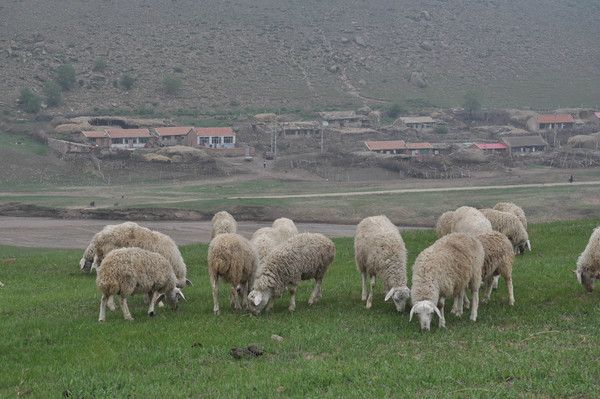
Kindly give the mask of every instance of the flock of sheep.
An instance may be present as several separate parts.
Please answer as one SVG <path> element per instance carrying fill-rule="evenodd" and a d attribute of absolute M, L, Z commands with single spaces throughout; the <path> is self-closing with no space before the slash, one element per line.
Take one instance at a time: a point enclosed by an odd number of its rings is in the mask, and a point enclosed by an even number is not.
<path fill-rule="evenodd" d="M 460 317 L 470 307 L 470 319 L 476 322 L 479 304 L 479 290 L 483 284 L 483 302 L 489 300 L 493 288 L 497 288 L 499 276 L 503 277 L 507 285 L 510 306 L 514 305 L 512 270 L 515 255 L 531 249 L 525 212 L 513 203 L 499 203 L 492 209 L 480 209 L 464 206 L 441 215 L 436 225 L 437 241 L 420 253 L 414 262 L 411 288 L 407 280 L 407 250 L 398 228 L 385 216 L 367 217 L 357 225 L 354 243 L 356 265 L 362 280 L 362 299 L 370 309 L 377 277 L 383 280 L 386 302 L 391 298 L 398 312 L 404 310 L 408 301 L 412 304 L 409 320 L 417 313 L 422 330 L 429 330 L 433 314 L 438 315 L 440 327 L 445 327 L 444 306 L 446 298 L 453 298 L 452 313 Z M 208 251 L 208 272 L 212 290 L 214 314 L 219 314 L 219 284 L 222 279 L 231 285 L 231 304 L 236 309 L 246 309 L 255 314 L 272 307 L 273 301 L 287 291 L 291 292 L 289 310 L 294 311 L 297 287 L 301 280 L 315 280 L 315 286 L 309 300 L 311 305 L 320 299 L 322 281 L 336 254 L 335 244 L 322 234 L 299 233 L 293 221 L 286 218 L 276 219 L 271 226 L 257 230 L 249 240 L 238 234 L 236 221 L 228 212 L 217 212 L 212 221 L 213 228 Z M 167 303 L 175 310 L 179 301 L 186 298 L 181 290 L 192 283 L 186 278 L 187 268 L 173 239 L 128 221 L 118 225 L 108 225 L 93 237 L 80 262 L 80 269 L 86 272 L 97 269 L 97 286 L 102 294 L 99 321 L 105 321 L 106 309 L 115 310 L 113 297 L 118 294 L 125 319 L 132 320 L 127 304 L 127 297 L 137 293 L 144 294 L 150 316 L 155 315 L 155 307 Z M 600 228 L 596 228 L 577 263 L 576 278 L 588 291 L 592 290 L 594 280 L 600 278 Z"/>

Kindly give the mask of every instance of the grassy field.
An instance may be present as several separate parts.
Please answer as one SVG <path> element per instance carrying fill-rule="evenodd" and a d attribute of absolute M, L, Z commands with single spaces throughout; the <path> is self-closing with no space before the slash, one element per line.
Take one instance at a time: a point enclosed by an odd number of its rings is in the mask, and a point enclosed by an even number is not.
<path fill-rule="evenodd" d="M 206 245 L 181 248 L 195 285 L 186 290 L 187 300 L 176 313 L 161 309 L 157 317 L 148 318 L 140 296 L 129 302 L 135 321 L 125 323 L 119 310 L 109 314 L 104 325 L 97 322 L 99 297 L 95 289 L 94 276 L 79 274 L 77 264 L 82 252 L 0 247 L 0 279 L 6 286 L 0 290 L 0 397 L 75 397 L 79 398 L 130 397 L 361 397 L 572 397 L 591 398 L 600 397 L 600 293 L 587 294 L 577 283 L 571 271 L 598 220 L 533 225 L 530 229 L 533 252 L 517 258 L 514 272 L 516 307 L 508 308 L 504 283 L 488 305 L 482 305 L 477 323 L 447 314 L 447 329 L 421 333 L 416 322 L 395 311 L 390 303 L 384 303 L 380 286 L 372 310 L 366 311 L 360 301 L 359 276 L 355 269 L 351 239 L 336 239 L 338 255 L 325 280 L 322 301 L 310 309 L 306 302 L 313 284 L 301 284 L 296 313 L 287 313 L 287 295 L 277 302 L 272 313 L 256 317 L 229 310 L 226 287 L 221 288 L 222 316 L 213 317 L 206 267 Z M 404 233 L 411 266 L 416 254 L 434 241 L 433 231 L 416 231 Z M 234 360 L 229 353 L 230 348 L 254 344 L 261 346 L 266 354 L 256 359 Z M 272 333 L 284 337 L 282 343 L 271 340 Z"/>

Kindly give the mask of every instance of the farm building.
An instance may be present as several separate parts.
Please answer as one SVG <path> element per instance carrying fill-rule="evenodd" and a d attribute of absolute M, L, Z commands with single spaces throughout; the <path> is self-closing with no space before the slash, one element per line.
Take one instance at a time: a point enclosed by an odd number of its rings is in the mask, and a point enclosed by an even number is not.
<path fill-rule="evenodd" d="M 371 151 L 383 154 L 403 154 L 406 148 L 405 147 L 406 143 L 402 140 L 393 140 L 391 141 L 365 141 L 365 144 L 368 150 Z"/>
<path fill-rule="evenodd" d="M 321 124 L 316 121 L 299 121 L 295 122 L 284 122 L 281 124 L 282 130 L 282 135 L 285 137 L 289 137 L 291 138 L 296 137 L 315 136 L 320 134 L 322 129 Z"/>
<path fill-rule="evenodd" d="M 167 146 L 176 145 L 182 145 L 193 146 L 195 137 L 194 132 L 194 127 L 185 126 L 183 127 L 159 127 L 154 129 L 160 143 Z"/>
<path fill-rule="evenodd" d="M 355 111 L 339 111 L 335 112 L 320 112 L 319 114 L 321 117 L 322 121 L 327 122 L 329 128 L 336 128 L 353 127 L 358 128 L 365 127 L 369 124 L 367 116 L 355 114 Z"/>
<path fill-rule="evenodd" d="M 575 120 L 572 115 L 568 114 L 542 114 L 537 116 L 530 119 L 527 123 L 528 127 L 530 131 L 551 130 L 569 129 L 573 128 L 575 124 Z"/>
<path fill-rule="evenodd" d="M 110 141 L 110 149 L 129 149 L 142 148 L 148 145 L 152 141 L 153 137 L 148 129 L 107 129 L 106 133 Z"/>
<path fill-rule="evenodd" d="M 104 130 L 102 131 L 82 131 L 81 134 L 83 139 L 93 145 L 100 147 L 104 147 L 108 148 L 110 143 L 110 139 Z"/>
<path fill-rule="evenodd" d="M 487 153 L 506 153 L 508 149 L 508 147 L 505 143 L 501 143 L 500 142 L 496 143 L 475 143 L 471 144 L 470 148 L 477 149 L 481 150 Z"/>
<path fill-rule="evenodd" d="M 210 148 L 235 148 L 236 135 L 231 127 L 209 127 L 207 128 L 195 128 L 194 131 L 196 138 L 195 145 Z"/>
<path fill-rule="evenodd" d="M 449 146 L 443 143 L 436 143 L 434 144 L 426 142 L 416 143 L 408 143 L 402 140 L 393 140 L 389 141 L 365 141 L 365 144 L 368 150 L 371 151 L 383 154 L 391 154 L 402 155 L 410 157 L 417 157 L 438 155 L 448 150 Z"/>
<path fill-rule="evenodd" d="M 430 117 L 425 117 L 417 116 L 415 117 L 401 117 L 397 119 L 395 124 L 401 126 L 417 130 L 433 129 L 436 125 L 437 121 Z"/>
<path fill-rule="evenodd" d="M 501 140 L 508 148 L 510 154 L 520 154 L 540 152 L 547 150 L 548 144 L 541 136 L 537 135 L 538 136 L 510 136 L 502 138 Z"/>

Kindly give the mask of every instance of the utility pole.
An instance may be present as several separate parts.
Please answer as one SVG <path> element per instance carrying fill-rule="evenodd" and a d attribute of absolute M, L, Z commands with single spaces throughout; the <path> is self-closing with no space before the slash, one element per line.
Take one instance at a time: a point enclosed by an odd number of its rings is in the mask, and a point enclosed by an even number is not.
<path fill-rule="evenodd" d="M 324 128 L 328 126 L 328 122 L 327 121 L 323 121 L 322 124 L 322 126 L 320 130 L 321 135 L 320 146 L 320 153 L 323 154 L 324 152 Z"/>

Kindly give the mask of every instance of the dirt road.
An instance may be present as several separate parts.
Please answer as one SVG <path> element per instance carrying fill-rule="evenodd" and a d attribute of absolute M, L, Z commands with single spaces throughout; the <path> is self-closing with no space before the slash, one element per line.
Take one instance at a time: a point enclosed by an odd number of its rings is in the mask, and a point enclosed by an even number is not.
<path fill-rule="evenodd" d="M 7 217 L 0 217 L 0 245 L 12 245 L 26 247 L 59 248 L 78 248 L 83 249 L 89 242 L 95 233 L 100 230 L 107 224 L 121 223 L 117 221 L 91 220 L 72 220 L 41 218 Z M 210 241 L 211 222 L 196 222 L 160 221 L 158 222 L 138 222 L 139 224 L 169 235 L 180 245 L 202 242 L 205 243 Z M 298 229 L 302 232 L 319 232 L 331 237 L 340 237 L 353 236 L 355 225 L 343 225 L 304 223 L 298 223 Z M 258 228 L 269 226 L 271 223 L 247 222 L 238 222 L 239 232 L 247 238 Z"/>

